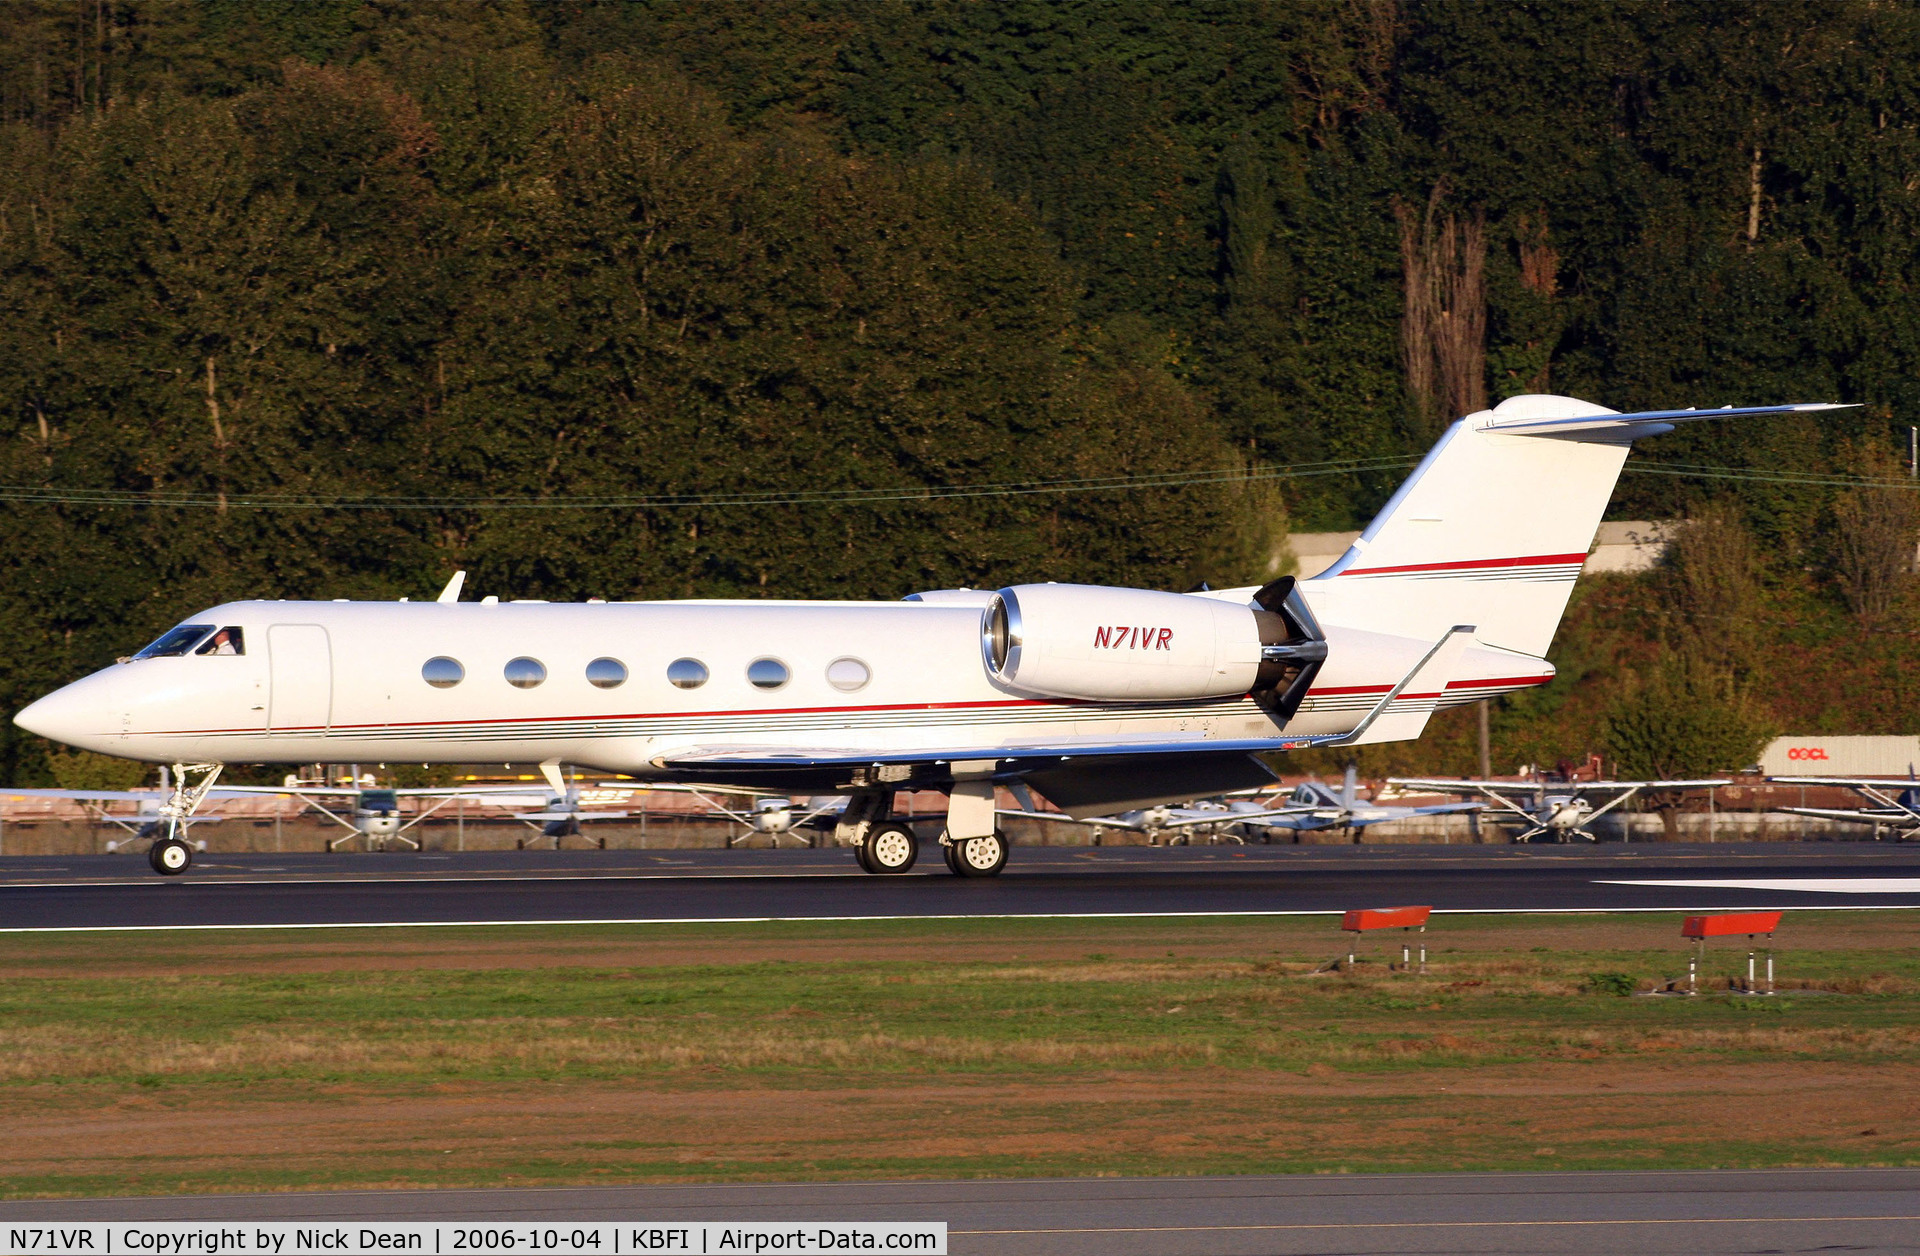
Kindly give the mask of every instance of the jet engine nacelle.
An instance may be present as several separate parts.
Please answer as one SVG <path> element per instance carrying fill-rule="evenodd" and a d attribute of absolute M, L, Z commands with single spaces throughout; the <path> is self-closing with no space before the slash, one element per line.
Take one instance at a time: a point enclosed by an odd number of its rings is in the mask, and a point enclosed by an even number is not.
<path fill-rule="evenodd" d="M 1044 583 L 1000 589 L 983 614 L 983 651 L 989 675 L 1008 687 L 1036 695 L 1104 701 L 1131 699 L 1176 700 L 1243 695 L 1253 688 L 1262 670 L 1262 615 L 1244 603 L 1148 590 Z"/>

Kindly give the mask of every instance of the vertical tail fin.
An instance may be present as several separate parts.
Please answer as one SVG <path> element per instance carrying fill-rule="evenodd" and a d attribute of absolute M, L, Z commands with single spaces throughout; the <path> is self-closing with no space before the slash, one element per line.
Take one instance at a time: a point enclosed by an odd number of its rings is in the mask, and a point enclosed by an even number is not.
<path fill-rule="evenodd" d="M 1634 438 L 1670 431 L 1675 423 L 1717 417 L 1831 409 L 1827 404 L 1620 413 L 1574 398 L 1523 395 L 1454 423 L 1345 555 L 1323 574 L 1303 583 L 1303 591 L 1321 619 L 1434 640 L 1457 623 L 1475 623 L 1480 642 L 1539 657 L 1549 646 Z"/>

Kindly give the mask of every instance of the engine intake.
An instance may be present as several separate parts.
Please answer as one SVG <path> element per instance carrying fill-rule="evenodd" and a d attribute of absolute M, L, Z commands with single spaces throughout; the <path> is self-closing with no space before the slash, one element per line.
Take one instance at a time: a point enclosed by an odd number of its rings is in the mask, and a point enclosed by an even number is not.
<path fill-rule="evenodd" d="M 1288 638 L 1263 629 L 1262 619 L 1279 618 L 1232 601 L 1147 590 L 1045 583 L 1000 589 L 985 609 L 982 622 L 984 664 L 992 678 L 1009 687 L 1041 696 L 1094 700 L 1184 700 L 1243 695 L 1255 686 L 1266 664 L 1263 655 L 1264 636 L 1276 645 Z"/>

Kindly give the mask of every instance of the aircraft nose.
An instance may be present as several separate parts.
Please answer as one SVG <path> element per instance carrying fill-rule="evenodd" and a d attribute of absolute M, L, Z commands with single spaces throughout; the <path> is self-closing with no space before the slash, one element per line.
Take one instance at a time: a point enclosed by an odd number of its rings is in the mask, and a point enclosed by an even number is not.
<path fill-rule="evenodd" d="M 82 745 L 101 731 L 93 710 L 94 704 L 75 692 L 76 686 L 69 685 L 30 704 L 14 717 L 14 723 L 28 731 L 68 745 Z"/>

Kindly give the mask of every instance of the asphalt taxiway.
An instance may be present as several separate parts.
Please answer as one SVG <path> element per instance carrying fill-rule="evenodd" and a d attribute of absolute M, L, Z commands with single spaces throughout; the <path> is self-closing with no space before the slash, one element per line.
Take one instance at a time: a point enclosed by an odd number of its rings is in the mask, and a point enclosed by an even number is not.
<path fill-rule="evenodd" d="M 553 1189 L 400 1191 L 2 1202 L 0 1221 L 474 1221 L 619 1221 L 669 1224 L 696 1221 L 946 1221 L 954 1256 L 1242 1256 L 1305 1253 L 1787 1253 L 1791 1252 L 1912 1253 L 1920 1246 L 1920 1169 L 1389 1175 L 642 1186 Z"/>
<path fill-rule="evenodd" d="M 0 861 L 0 929 L 288 927 L 1000 916 L 1099 916 L 1332 912 L 1371 905 L 1428 904 L 1441 911 L 1612 911 L 1770 908 L 1920 908 L 1920 848 L 1868 843 L 1792 843 L 1738 846 L 1628 845 L 1593 847 L 1017 847 L 1004 875 L 987 881 L 956 878 L 931 859 L 905 876 L 870 876 L 857 871 L 848 852 L 835 850 L 474 852 L 468 853 L 203 855 L 184 877 L 158 878 L 138 856 L 17 857 Z"/>

